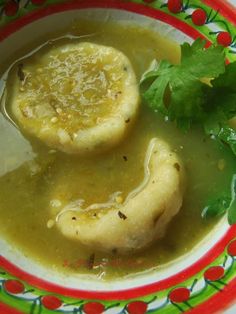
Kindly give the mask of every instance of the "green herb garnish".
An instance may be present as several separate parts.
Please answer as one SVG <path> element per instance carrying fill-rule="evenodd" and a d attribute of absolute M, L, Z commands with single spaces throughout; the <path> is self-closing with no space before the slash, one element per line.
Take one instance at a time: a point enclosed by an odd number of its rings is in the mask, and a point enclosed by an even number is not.
<path fill-rule="evenodd" d="M 201 125 L 207 135 L 212 136 L 217 140 L 225 145 L 229 146 L 236 157 L 236 131 L 229 126 L 228 121 L 236 115 L 236 62 L 226 65 L 224 49 L 222 46 L 212 46 L 205 50 L 205 41 L 198 39 L 191 45 L 185 42 L 181 47 L 181 64 L 175 65 L 165 60 L 159 63 L 155 60 L 147 71 L 143 75 L 140 83 L 142 95 L 145 102 L 156 112 L 163 114 L 170 120 L 176 122 L 177 126 L 186 132 L 195 124 Z M 236 190 L 236 178 L 234 175 L 232 186 L 233 191 L 230 195 L 221 197 L 216 200 L 211 201 L 204 209 L 202 215 L 205 217 L 216 216 L 228 211 L 228 219 L 230 224 L 236 223 L 236 202 L 235 198 Z"/>
<path fill-rule="evenodd" d="M 234 224 L 236 221 L 236 175 L 234 175 L 233 178 L 231 186 L 231 199 L 230 204 L 228 210 L 228 220 L 230 224 Z"/>
<path fill-rule="evenodd" d="M 219 197 L 215 199 L 210 201 L 208 205 L 203 209 L 202 213 L 202 217 L 205 218 L 215 217 L 220 216 L 227 212 L 228 210 L 228 220 L 230 224 L 231 224 L 235 223 L 236 219 L 236 175 L 233 175 L 233 178 L 231 184 L 231 193 L 227 195 L 227 194 L 222 195 Z"/>

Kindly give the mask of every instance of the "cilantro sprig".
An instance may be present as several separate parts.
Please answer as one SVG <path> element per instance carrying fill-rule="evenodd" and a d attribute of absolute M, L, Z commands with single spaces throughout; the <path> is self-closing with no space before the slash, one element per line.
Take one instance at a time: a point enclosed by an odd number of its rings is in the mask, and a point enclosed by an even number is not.
<path fill-rule="evenodd" d="M 233 153 L 236 157 L 236 130 L 230 127 L 228 121 L 236 115 L 236 62 L 226 65 L 224 49 L 222 46 L 211 46 L 205 50 L 205 41 L 198 39 L 191 45 L 187 43 L 181 44 L 181 62 L 177 66 L 165 60 L 158 63 L 155 59 L 150 67 L 143 75 L 140 83 L 142 95 L 145 102 L 156 112 L 168 117 L 169 120 L 176 122 L 177 126 L 186 132 L 195 124 L 201 125 L 207 135 L 214 136 L 217 140 L 230 147 Z M 223 213 L 228 210 L 228 219 L 231 224 L 236 222 L 236 202 L 231 199 L 235 199 L 235 195 L 227 195 L 213 201 L 203 209 L 203 217 L 216 216 Z M 234 176 L 233 182 L 236 187 L 236 180 Z"/>
<path fill-rule="evenodd" d="M 236 175 L 234 174 L 232 179 L 231 186 L 231 191 L 230 193 L 226 193 L 215 199 L 211 200 L 207 206 L 203 209 L 202 213 L 202 217 L 205 218 L 215 217 L 223 215 L 226 212 L 228 212 L 228 220 L 230 224 L 234 224 L 236 221 Z"/>

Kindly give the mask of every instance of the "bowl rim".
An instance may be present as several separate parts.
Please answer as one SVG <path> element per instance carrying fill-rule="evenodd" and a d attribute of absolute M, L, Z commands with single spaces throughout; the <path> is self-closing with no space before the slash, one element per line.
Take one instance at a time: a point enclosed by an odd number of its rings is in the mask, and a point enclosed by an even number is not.
<path fill-rule="evenodd" d="M 95 292 L 64 288 L 41 279 L 22 270 L 0 255 L 0 266 L 14 276 L 40 288 L 48 290 L 52 292 L 64 295 L 70 293 L 72 297 L 88 299 L 109 300 L 131 299 L 153 293 L 161 290 L 166 289 L 178 284 L 186 278 L 193 275 L 214 261 L 216 257 L 223 253 L 228 244 L 236 237 L 236 225 L 230 227 L 224 236 L 203 256 L 195 263 L 188 267 L 184 270 L 162 281 L 141 287 L 120 291 L 113 291 Z M 0 43 L 8 38 L 12 34 L 30 23 L 47 16 L 69 10 L 95 8 L 111 8 L 124 10 L 154 18 L 173 26 L 194 39 L 198 37 L 205 38 L 203 34 L 176 17 L 174 14 L 170 15 L 165 12 L 144 3 L 130 2 L 119 0 L 95 0 L 79 1 L 73 0 L 71 1 L 52 4 L 48 7 L 43 7 L 29 13 L 13 21 L 4 27 L 0 28 Z M 232 302 L 233 298 L 236 294 L 236 277 L 228 285 L 227 290 L 222 297 L 220 293 L 217 293 L 191 311 L 191 313 L 199 313 L 200 309 L 203 313 L 209 313 L 210 307 L 212 311 L 219 310 Z M 222 16 L 229 20 L 232 24 L 236 25 L 236 9 L 232 7 L 229 3 L 223 2 L 216 0 L 206 0 L 202 2 L 207 4 L 215 10 L 220 8 Z M 209 305 L 214 301 L 215 305 L 207 308 L 208 312 L 206 312 L 205 306 Z"/>

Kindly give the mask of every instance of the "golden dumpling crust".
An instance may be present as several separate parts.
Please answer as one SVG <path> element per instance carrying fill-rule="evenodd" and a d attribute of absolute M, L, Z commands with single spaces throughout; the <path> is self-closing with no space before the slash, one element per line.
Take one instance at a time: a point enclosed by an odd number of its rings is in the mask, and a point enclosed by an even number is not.
<path fill-rule="evenodd" d="M 139 102 L 139 94 L 135 74 L 127 57 L 121 52 L 113 48 L 86 42 L 81 43 L 70 43 L 65 45 L 55 46 L 45 51 L 40 51 L 24 60 L 13 69 L 11 75 L 13 79 L 13 91 L 9 98 L 10 105 L 14 120 L 28 133 L 35 136 L 51 147 L 67 153 L 85 154 L 91 152 L 103 151 L 119 143 L 125 135 L 138 110 Z"/>

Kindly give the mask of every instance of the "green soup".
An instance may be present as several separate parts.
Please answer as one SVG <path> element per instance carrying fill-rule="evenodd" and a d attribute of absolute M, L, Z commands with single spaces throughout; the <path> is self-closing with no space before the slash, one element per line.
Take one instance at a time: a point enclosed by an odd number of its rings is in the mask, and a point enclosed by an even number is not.
<path fill-rule="evenodd" d="M 201 212 L 208 200 L 229 188 L 232 176 L 236 168 L 233 162 L 233 157 L 229 151 L 204 135 L 201 130 L 194 129 L 185 135 L 172 124 L 142 105 L 138 118 L 131 132 L 121 144 L 106 153 L 86 158 L 70 155 L 52 150 L 39 141 L 26 135 L 12 124 L 9 118 L 11 113 L 7 105 L 0 115 L 0 228 L 1 236 L 7 239 L 24 254 L 47 266 L 56 268 L 65 272 L 88 273 L 96 274 L 100 278 L 112 278 L 138 272 L 163 265 L 168 262 L 187 252 L 210 231 L 217 220 L 202 220 Z M 50 203 L 61 196 L 70 201 L 84 199 L 86 205 L 105 202 L 115 191 L 120 191 L 124 197 L 141 183 L 144 176 L 144 159 L 148 144 L 153 137 L 163 138 L 182 159 L 187 172 L 187 184 L 183 207 L 167 228 L 166 235 L 147 249 L 132 255 L 119 256 L 114 252 L 110 254 L 102 253 L 65 238 L 55 226 L 51 226 L 49 222 L 53 218 L 50 209 Z M 154 58 L 161 59 L 165 58 L 175 63 L 179 62 L 180 52 L 179 47 L 149 30 L 136 26 L 123 26 L 118 24 L 80 21 L 60 35 L 65 37 L 52 42 L 45 38 L 39 43 L 27 47 L 18 54 L 20 58 L 40 44 L 47 43 L 43 49 L 49 49 L 53 46 L 72 41 L 81 42 L 80 35 L 88 35 L 86 41 L 114 47 L 125 53 L 134 67 L 138 80 Z M 11 94 L 11 82 L 10 77 L 7 86 L 7 92 Z M 67 34 L 74 35 L 72 40 Z"/>

